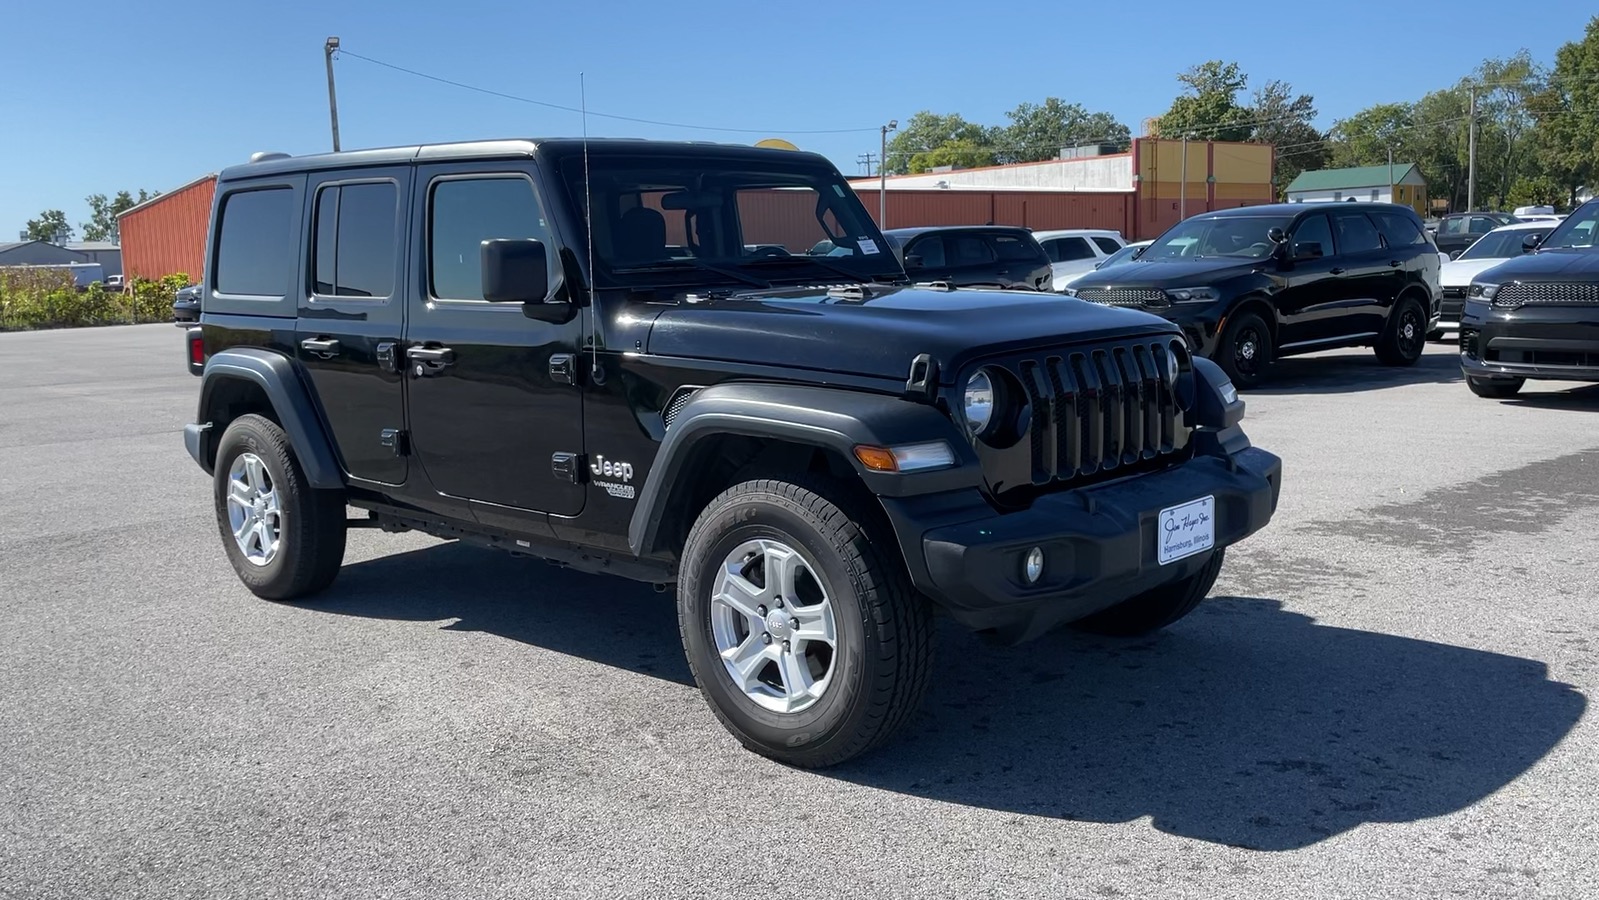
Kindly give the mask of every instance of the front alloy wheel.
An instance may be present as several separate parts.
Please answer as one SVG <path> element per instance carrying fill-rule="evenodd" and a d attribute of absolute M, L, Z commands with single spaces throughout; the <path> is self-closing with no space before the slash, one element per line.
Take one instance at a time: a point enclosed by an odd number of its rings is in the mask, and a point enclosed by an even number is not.
<path fill-rule="evenodd" d="M 725 559 L 711 609 L 713 638 L 727 674 L 750 701 L 776 713 L 795 713 L 810 707 L 826 693 L 831 679 L 837 638 L 832 604 L 814 566 L 796 549 L 776 539 L 756 539 L 737 546 Z"/>

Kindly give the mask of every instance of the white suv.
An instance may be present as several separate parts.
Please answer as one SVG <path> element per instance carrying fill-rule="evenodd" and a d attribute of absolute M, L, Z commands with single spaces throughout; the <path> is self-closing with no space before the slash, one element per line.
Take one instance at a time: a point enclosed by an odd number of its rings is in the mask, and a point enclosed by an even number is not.
<path fill-rule="evenodd" d="M 1035 237 L 1047 253 L 1052 266 L 1055 291 L 1060 291 L 1071 277 L 1093 270 L 1102 260 L 1123 248 L 1127 242 L 1119 232 L 1110 230 L 1084 229 L 1034 231 Z"/>

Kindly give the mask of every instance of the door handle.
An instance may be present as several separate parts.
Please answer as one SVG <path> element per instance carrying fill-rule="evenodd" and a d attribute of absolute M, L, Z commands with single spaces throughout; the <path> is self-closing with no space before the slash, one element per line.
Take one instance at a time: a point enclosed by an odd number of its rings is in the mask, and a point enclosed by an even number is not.
<path fill-rule="evenodd" d="M 407 358 L 415 362 L 441 367 L 451 365 L 455 360 L 454 349 L 438 347 L 409 347 L 406 352 Z"/>
<path fill-rule="evenodd" d="M 1346 269 L 1342 267 L 1334 267 L 1329 270 L 1330 274 L 1335 275 L 1340 275 L 1345 273 Z"/>
<path fill-rule="evenodd" d="M 1388 263 L 1389 267 L 1398 268 L 1402 266 L 1402 262 L 1398 260 L 1392 260 Z"/>
<path fill-rule="evenodd" d="M 308 353 L 314 354 L 324 359 L 329 359 L 341 353 L 341 345 L 339 340 L 325 338 L 303 339 L 300 344 L 301 348 Z"/>

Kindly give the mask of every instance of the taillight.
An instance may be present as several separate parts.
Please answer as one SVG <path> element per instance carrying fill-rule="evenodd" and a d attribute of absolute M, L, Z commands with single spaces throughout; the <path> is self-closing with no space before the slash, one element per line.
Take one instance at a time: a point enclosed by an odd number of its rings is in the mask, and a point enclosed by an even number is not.
<path fill-rule="evenodd" d="M 188 367 L 191 374 L 198 375 L 202 374 L 205 362 L 205 346 L 202 328 L 195 327 L 188 330 L 186 337 L 188 348 Z"/>

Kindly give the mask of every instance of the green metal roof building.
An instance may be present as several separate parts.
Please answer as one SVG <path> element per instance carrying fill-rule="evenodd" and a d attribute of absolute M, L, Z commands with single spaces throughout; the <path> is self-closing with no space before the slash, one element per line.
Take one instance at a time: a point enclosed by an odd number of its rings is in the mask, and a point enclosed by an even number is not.
<path fill-rule="evenodd" d="M 1285 191 L 1287 202 L 1335 202 L 1342 201 L 1393 202 L 1410 206 L 1421 215 L 1426 215 L 1427 190 L 1425 181 L 1417 164 L 1396 162 L 1391 167 L 1386 165 L 1304 171 L 1290 183 Z"/>

